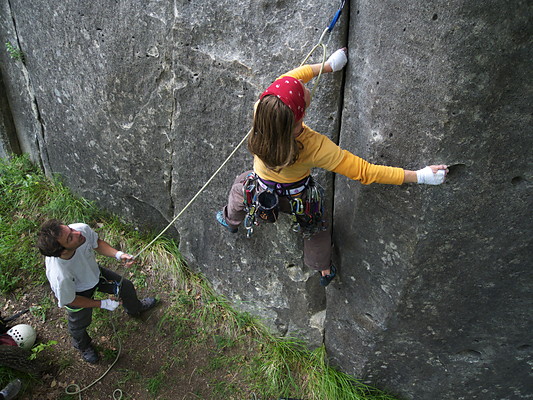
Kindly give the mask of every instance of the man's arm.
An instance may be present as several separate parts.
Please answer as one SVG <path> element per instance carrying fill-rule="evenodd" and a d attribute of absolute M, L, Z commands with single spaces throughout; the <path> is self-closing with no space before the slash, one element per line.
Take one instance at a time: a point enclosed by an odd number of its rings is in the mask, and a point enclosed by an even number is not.
<path fill-rule="evenodd" d="M 125 266 L 130 266 L 133 262 L 133 257 L 130 255 L 119 251 L 115 249 L 102 239 L 98 239 L 97 244 L 98 246 L 94 249 L 100 254 L 110 257 L 114 257 L 121 261 L 128 261 Z"/>
<path fill-rule="evenodd" d="M 75 300 L 65 306 L 73 309 L 80 308 L 100 308 L 108 310 L 113 311 L 119 306 L 120 302 L 112 299 L 96 300 L 82 296 L 76 295 Z"/>
<path fill-rule="evenodd" d="M 101 239 L 97 239 L 97 247 L 94 249 L 100 254 L 110 257 L 115 257 L 115 256 L 118 251 L 108 244 L 108 243 Z"/>
<path fill-rule="evenodd" d="M 76 295 L 74 300 L 71 303 L 67 304 L 68 307 L 73 308 L 100 308 L 101 306 L 101 301 L 99 300 L 95 300 L 87 297 Z"/>

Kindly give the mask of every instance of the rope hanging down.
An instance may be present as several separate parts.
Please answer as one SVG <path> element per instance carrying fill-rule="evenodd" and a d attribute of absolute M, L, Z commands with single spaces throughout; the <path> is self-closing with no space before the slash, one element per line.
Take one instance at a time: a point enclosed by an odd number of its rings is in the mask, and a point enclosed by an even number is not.
<path fill-rule="evenodd" d="M 149 243 L 138 252 L 134 257 L 135 259 L 148 248 L 167 231 L 198 197 L 205 189 L 232 157 L 246 140 L 252 130 L 250 129 L 243 138 L 226 159 L 199 190 L 195 195 L 161 232 Z M 322 60 L 322 64 L 318 75 L 311 93 L 311 98 L 312 98 L 320 80 L 326 60 L 326 52 L 327 46 L 322 42 L 326 34 L 332 31 L 341 14 L 345 4 L 345 0 L 342 0 L 340 6 L 336 12 L 332 20 L 322 33 L 318 42 L 304 59 L 300 65 L 304 65 L 313 53 L 320 47 L 323 49 Z"/>

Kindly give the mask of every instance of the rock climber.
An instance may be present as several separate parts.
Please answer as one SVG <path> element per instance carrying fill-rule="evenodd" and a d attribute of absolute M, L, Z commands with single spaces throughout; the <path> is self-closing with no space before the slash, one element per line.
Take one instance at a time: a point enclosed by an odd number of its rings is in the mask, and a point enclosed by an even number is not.
<path fill-rule="evenodd" d="M 304 261 L 307 266 L 320 272 L 320 285 L 327 286 L 336 275 L 336 268 L 331 261 L 331 230 L 324 218 L 323 192 L 310 175 L 312 167 L 318 167 L 341 174 L 365 184 L 375 183 L 400 185 L 404 183 L 415 183 L 437 185 L 442 183 L 448 170 L 446 165 L 431 165 L 417 171 L 372 164 L 339 147 L 327 137 L 312 130 L 303 121 L 311 100 L 311 95 L 305 84 L 318 75 L 322 64 L 307 64 L 287 72 L 274 81 L 261 95 L 255 106 L 252 129 L 248 137 L 248 148 L 253 156 L 253 171 L 247 171 L 237 177 L 231 187 L 227 205 L 216 214 L 216 220 L 229 231 L 235 234 L 243 220 L 247 230 L 259 221 L 276 221 L 278 210 L 293 215 L 294 228 L 304 234 Z M 342 71 L 347 62 L 347 50 L 343 48 L 334 52 L 324 64 L 323 73 Z"/>

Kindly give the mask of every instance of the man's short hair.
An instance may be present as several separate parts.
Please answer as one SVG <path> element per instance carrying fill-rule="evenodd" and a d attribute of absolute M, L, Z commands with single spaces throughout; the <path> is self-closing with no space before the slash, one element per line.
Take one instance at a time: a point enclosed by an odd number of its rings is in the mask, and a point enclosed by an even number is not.
<path fill-rule="evenodd" d="M 58 239 L 62 231 L 61 226 L 64 225 L 62 222 L 56 219 L 51 219 L 42 224 L 38 237 L 37 242 L 37 246 L 40 252 L 45 256 L 60 257 L 65 248 L 59 244 Z"/>

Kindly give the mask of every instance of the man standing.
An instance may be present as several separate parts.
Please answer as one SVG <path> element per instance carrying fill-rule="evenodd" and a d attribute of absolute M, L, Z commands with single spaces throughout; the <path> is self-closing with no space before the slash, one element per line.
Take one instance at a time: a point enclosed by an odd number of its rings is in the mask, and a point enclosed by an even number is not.
<path fill-rule="evenodd" d="M 128 314 L 135 317 L 155 306 L 157 301 L 154 297 L 149 297 L 139 300 L 132 282 L 123 278 L 115 272 L 101 266 L 96 262 L 94 250 L 105 256 L 114 257 L 118 260 L 126 262 L 126 266 L 130 266 L 133 262 L 133 257 L 115 249 L 103 240 L 98 238 L 98 234 L 86 224 L 80 223 L 66 225 L 55 219 L 46 222 L 42 225 L 38 236 L 37 245 L 41 253 L 45 256 L 46 274 L 58 302 L 59 307 L 65 307 L 68 312 L 68 326 L 72 339 L 73 346 L 80 351 L 83 359 L 90 363 L 96 363 L 99 359 L 98 354 L 91 344 L 91 338 L 86 331 L 92 320 L 92 308 L 101 308 L 113 311 L 119 306 L 119 302 L 112 299 L 94 300 L 93 295 L 96 290 L 117 296 Z"/>

